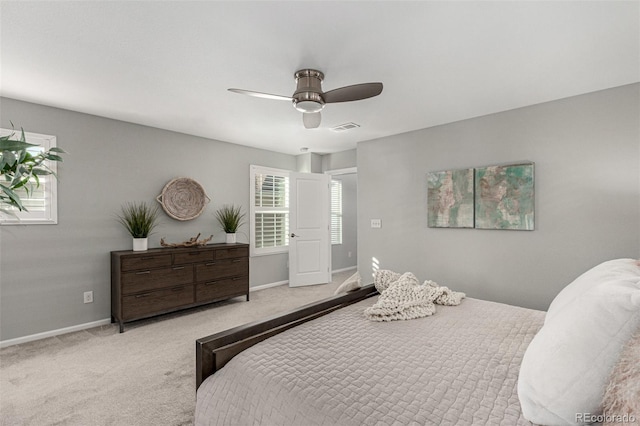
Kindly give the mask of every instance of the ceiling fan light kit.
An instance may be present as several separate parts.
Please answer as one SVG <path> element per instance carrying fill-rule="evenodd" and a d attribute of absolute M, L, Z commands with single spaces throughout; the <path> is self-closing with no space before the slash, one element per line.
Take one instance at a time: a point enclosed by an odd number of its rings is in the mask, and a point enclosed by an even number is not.
<path fill-rule="evenodd" d="M 365 99 L 379 95 L 382 92 L 383 84 L 378 82 L 374 83 L 365 83 L 334 89 L 328 92 L 322 92 L 322 82 L 324 78 L 324 74 L 319 71 L 311 69 L 303 69 L 295 72 L 296 89 L 294 93 L 291 97 L 270 94 L 241 89 L 230 88 L 228 90 L 236 93 L 276 100 L 287 100 L 292 102 L 295 109 L 303 113 L 303 125 L 308 129 L 319 127 L 321 120 L 321 116 L 320 112 L 327 103 L 332 103 L 345 102 Z"/>
<path fill-rule="evenodd" d="M 321 111 L 325 105 L 325 101 L 322 97 L 322 91 L 321 84 L 324 78 L 323 72 L 307 69 L 296 71 L 295 76 L 297 87 L 293 95 L 293 104 L 296 109 L 304 113 L 315 113 Z"/>

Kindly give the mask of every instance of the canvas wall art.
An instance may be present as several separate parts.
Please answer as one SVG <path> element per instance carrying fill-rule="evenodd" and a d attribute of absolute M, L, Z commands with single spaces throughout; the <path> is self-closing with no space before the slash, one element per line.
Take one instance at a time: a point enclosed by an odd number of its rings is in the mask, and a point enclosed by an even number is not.
<path fill-rule="evenodd" d="M 475 228 L 486 229 L 534 230 L 534 163 L 475 168 Z"/>
<path fill-rule="evenodd" d="M 474 177 L 473 169 L 464 169 L 456 170 L 433 172 L 428 173 L 427 179 L 428 193 L 428 227 L 459 228 L 474 228 L 474 187 L 473 183 Z"/>

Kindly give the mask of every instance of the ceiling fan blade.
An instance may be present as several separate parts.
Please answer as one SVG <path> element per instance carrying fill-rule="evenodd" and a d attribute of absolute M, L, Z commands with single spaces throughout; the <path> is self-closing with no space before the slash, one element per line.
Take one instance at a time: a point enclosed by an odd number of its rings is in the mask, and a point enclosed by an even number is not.
<path fill-rule="evenodd" d="M 317 112 L 313 113 L 303 113 L 303 123 L 305 128 L 310 129 L 317 128 L 320 126 L 321 120 L 321 114 L 320 112 Z"/>
<path fill-rule="evenodd" d="M 229 88 L 229 91 L 250 96 L 263 98 L 277 100 L 283 100 L 290 101 L 294 100 L 291 97 L 264 93 L 241 89 Z"/>
<path fill-rule="evenodd" d="M 360 100 L 370 98 L 379 95 L 383 89 L 383 84 L 379 82 L 373 83 L 366 83 L 348 86 L 336 89 L 326 92 L 322 95 L 325 103 L 332 103 L 352 101 Z"/>

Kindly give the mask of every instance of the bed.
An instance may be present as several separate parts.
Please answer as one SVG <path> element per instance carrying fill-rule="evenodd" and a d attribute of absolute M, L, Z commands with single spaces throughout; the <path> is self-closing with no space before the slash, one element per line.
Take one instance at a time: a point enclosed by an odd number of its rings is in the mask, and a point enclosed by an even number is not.
<path fill-rule="evenodd" d="M 362 312 L 375 303 L 378 293 L 372 284 L 348 293 L 332 297 L 285 314 L 200 339 L 196 342 L 197 392 L 195 420 L 197 425 L 317 425 L 410 424 L 430 425 L 453 424 L 531 425 L 529 420 L 542 419 L 541 424 L 573 423 L 582 424 L 590 422 L 558 417 L 551 421 L 537 414 L 537 403 L 547 395 L 561 401 L 562 409 L 572 409 L 567 401 L 521 375 L 522 363 L 528 348 L 545 325 L 545 312 L 470 298 L 465 298 L 459 306 L 438 306 L 436 315 L 408 321 L 376 322 L 365 319 Z M 531 391 L 519 383 L 519 377 L 546 395 L 530 395 L 534 402 L 526 418 L 522 411 L 528 406 L 518 396 Z M 538 363 L 553 363 L 543 357 L 525 370 L 537 374 Z M 571 298 L 565 297 L 554 311 L 566 310 Z M 640 314 L 633 317 L 631 331 L 640 324 Z M 640 277 L 634 281 L 635 291 L 640 291 Z M 553 402 L 543 403 L 553 408 Z"/>

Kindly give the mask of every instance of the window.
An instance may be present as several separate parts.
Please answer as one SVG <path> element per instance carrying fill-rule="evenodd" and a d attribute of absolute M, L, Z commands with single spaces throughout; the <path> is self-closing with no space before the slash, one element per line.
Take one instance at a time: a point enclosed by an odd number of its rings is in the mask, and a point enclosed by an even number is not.
<path fill-rule="evenodd" d="M 57 181 L 54 175 L 39 176 L 39 187 L 34 181 L 28 193 L 23 189 L 15 190 L 21 198 L 23 204 L 28 211 L 20 211 L 16 208 L 3 206 L 2 208 L 13 212 L 15 217 L 0 212 L 0 224 L 4 225 L 15 224 L 57 224 Z M 26 142 L 38 145 L 38 147 L 29 148 L 29 152 L 36 153 L 46 151 L 56 146 L 56 137 L 52 136 L 25 132 Z M 19 135 L 17 130 L 0 129 L 0 135 L 4 136 L 14 134 Z M 57 163 L 51 160 L 47 165 L 55 172 Z"/>
<path fill-rule="evenodd" d="M 339 180 L 331 180 L 331 244 L 342 244 L 342 182 Z"/>
<path fill-rule="evenodd" d="M 251 207 L 250 211 L 251 221 L 251 242 L 252 256 L 288 252 L 289 234 L 289 172 L 285 170 L 271 169 L 258 166 L 251 166 L 251 173 L 250 182 L 252 182 L 251 195 Z"/>

